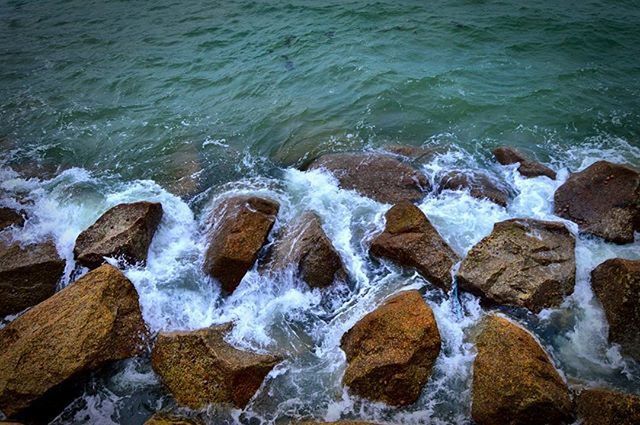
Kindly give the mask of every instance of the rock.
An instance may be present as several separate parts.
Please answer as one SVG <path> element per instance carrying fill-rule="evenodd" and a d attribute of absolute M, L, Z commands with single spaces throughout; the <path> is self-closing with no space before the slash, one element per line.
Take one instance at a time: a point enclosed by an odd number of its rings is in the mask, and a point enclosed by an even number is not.
<path fill-rule="evenodd" d="M 308 169 L 324 169 L 332 173 L 338 180 L 341 188 L 348 190 L 354 190 L 363 195 L 382 203 L 396 203 L 403 200 L 412 201 L 420 201 L 424 196 L 424 192 L 430 190 L 430 185 L 426 177 L 409 165 L 402 162 L 392 156 L 374 153 L 341 153 L 324 155 L 317 159 L 310 165 Z"/>
<path fill-rule="evenodd" d="M 487 301 L 497 304 L 524 307 L 536 313 L 545 308 L 559 305 L 565 296 L 572 292 L 575 284 L 575 239 L 562 223 L 525 219 L 512 219 L 494 224 L 493 232 L 473 247 L 462 262 L 457 277 L 458 287 L 482 297 Z"/>
<path fill-rule="evenodd" d="M 17 313 L 46 299 L 54 294 L 58 283 L 63 275 L 65 267 L 65 260 L 61 259 L 53 242 L 48 242 L 21 247 L 18 243 L 8 244 L 0 242 L 0 317 Z"/>
<path fill-rule="evenodd" d="M 22 227 L 25 221 L 25 220 L 22 214 L 19 212 L 10 208 L 0 207 L 0 231 L 1 231 L 11 226 Z"/>
<path fill-rule="evenodd" d="M 490 177 L 485 174 L 478 172 L 472 172 L 452 171 L 440 176 L 438 187 L 440 191 L 445 190 L 468 190 L 470 195 L 475 198 L 482 199 L 487 199 L 496 204 L 505 207 L 507 206 L 510 197 L 507 190 L 498 186 Z"/>
<path fill-rule="evenodd" d="M 640 361 L 640 260 L 628 260 L 617 258 L 605 261 L 593 270 L 591 274 L 591 282 L 593 290 L 603 307 L 609 326 L 609 340 L 620 345 L 624 353 Z"/>
<path fill-rule="evenodd" d="M 309 421 L 299 422 L 298 425 L 376 425 L 376 423 L 357 420 L 338 420 L 340 421 L 331 422 Z"/>
<path fill-rule="evenodd" d="M 385 230 L 372 241 L 370 252 L 374 257 L 387 258 L 403 266 L 414 267 L 428 280 L 434 284 L 446 290 L 450 290 L 452 279 L 450 270 L 459 259 L 458 255 L 449 247 L 419 208 L 409 202 L 400 202 L 387 211 L 385 215 L 386 221 Z"/>
<path fill-rule="evenodd" d="M 235 196 L 224 200 L 214 210 L 211 216 L 215 224 L 208 235 L 209 242 L 205 257 L 204 269 L 207 274 L 219 281 L 223 289 L 228 292 L 233 292 L 239 284 L 246 273 L 254 264 L 262 247 L 266 243 L 269 233 L 275 222 L 279 207 L 278 202 L 253 196 Z"/>
<path fill-rule="evenodd" d="M 557 215 L 577 223 L 581 231 L 601 237 L 608 241 L 620 244 L 630 243 L 634 241 L 634 231 L 640 231 L 640 173 L 629 167 L 604 161 L 599 161 L 580 172 L 572 174 L 563 185 L 556 190 L 554 197 L 554 208 Z"/>
<path fill-rule="evenodd" d="M 311 287 L 326 287 L 330 285 L 336 280 L 345 280 L 347 276 L 341 258 L 324 232 L 321 225 L 320 219 L 315 213 L 307 212 L 296 219 L 287 230 L 280 241 L 275 245 L 271 269 L 276 271 L 284 269 L 293 264 L 299 276 Z"/>
<path fill-rule="evenodd" d="M 437 153 L 435 148 L 429 148 L 407 145 L 392 144 L 383 146 L 384 150 L 395 155 L 401 156 L 415 161 L 421 161 L 430 159 Z"/>
<path fill-rule="evenodd" d="M 205 425 L 204 421 L 203 421 L 198 418 L 191 418 L 173 414 L 169 413 L 156 413 L 150 418 L 146 421 L 144 425 Z"/>
<path fill-rule="evenodd" d="M 528 160 L 524 155 L 514 148 L 502 146 L 495 149 L 493 153 L 499 163 L 503 165 L 507 165 L 516 163 L 520 163 L 518 170 L 520 174 L 526 177 L 533 177 L 546 176 L 553 180 L 556 180 L 556 173 L 551 169 L 538 162 Z"/>
<path fill-rule="evenodd" d="M 148 255 L 148 249 L 161 220 L 163 213 L 161 204 L 143 201 L 129 204 L 120 204 L 108 210 L 92 225 L 81 233 L 76 240 L 74 251 L 75 258 L 81 264 L 90 268 L 95 268 L 104 263 L 104 257 L 112 257 L 121 258 L 128 263 L 145 263 Z"/>
<path fill-rule="evenodd" d="M 605 389 L 589 389 L 581 392 L 576 400 L 578 417 L 582 420 L 582 425 L 635 425 L 640 424 L 640 396 L 622 393 Z"/>
<path fill-rule="evenodd" d="M 417 291 L 412 290 L 393 296 L 375 310 L 364 317 L 341 338 L 341 347 L 346 354 L 348 364 L 342 381 L 353 393 L 366 398 L 396 406 L 405 406 L 414 403 L 418 398 L 423 387 L 430 377 L 432 368 L 439 354 L 441 346 L 440 336 L 433 312 Z"/>
<path fill-rule="evenodd" d="M 0 330 L 0 408 L 9 418 L 28 408 L 42 396 L 48 395 L 58 387 L 86 372 L 94 370 L 112 361 L 123 359 L 144 353 L 147 330 L 141 315 L 137 292 L 129 280 L 117 269 L 109 265 L 104 265 L 86 275 L 28 311 Z"/>
<path fill-rule="evenodd" d="M 481 331 L 476 340 L 477 355 L 473 365 L 472 404 L 472 417 L 477 425 L 512 424 L 559 424 L 572 422 L 572 404 L 567 386 L 551 362 L 545 351 L 529 333 L 519 326 L 504 318 L 491 314 L 481 322 Z"/>
<path fill-rule="evenodd" d="M 171 392 L 178 403 L 193 409 L 199 409 L 211 403 L 226 402 L 243 409 L 261 385 L 265 377 L 281 359 L 275 356 L 254 353 L 237 349 L 225 342 L 224 336 L 232 328 L 230 323 L 209 328 L 188 332 L 163 332 L 159 334 L 152 352 L 152 367 Z"/>

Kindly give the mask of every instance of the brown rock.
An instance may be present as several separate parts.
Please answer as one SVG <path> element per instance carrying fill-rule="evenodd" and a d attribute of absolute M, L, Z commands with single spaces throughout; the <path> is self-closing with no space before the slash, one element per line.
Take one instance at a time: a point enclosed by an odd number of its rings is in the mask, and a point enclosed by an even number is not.
<path fill-rule="evenodd" d="M 593 291 L 603 306 L 609 325 L 609 341 L 620 344 L 624 353 L 640 360 L 640 260 L 628 260 L 617 258 L 605 261 L 593 270 L 591 274 L 591 280 Z"/>
<path fill-rule="evenodd" d="M 556 172 L 538 162 L 528 160 L 524 155 L 515 149 L 510 147 L 503 147 L 505 146 L 494 149 L 493 153 L 499 163 L 503 165 L 507 165 L 517 163 L 521 163 L 518 169 L 519 173 L 526 177 L 531 177 L 546 176 L 554 180 L 556 179 Z"/>
<path fill-rule="evenodd" d="M 228 402 L 241 409 L 247 404 L 261 385 L 265 377 L 281 359 L 275 356 L 258 354 L 236 349 L 224 341 L 224 336 L 231 328 L 231 323 L 190 332 L 166 332 L 160 333 L 153 348 L 152 357 L 152 367 L 171 392 L 178 403 L 193 409 L 199 409 L 211 403 Z"/>
<path fill-rule="evenodd" d="M 156 413 L 150 418 L 146 421 L 144 425 L 204 425 L 204 421 L 203 421 L 198 418 L 191 418 L 168 413 Z"/>
<path fill-rule="evenodd" d="M 390 145 L 386 145 L 382 148 L 388 152 L 397 155 L 413 160 L 422 161 L 422 160 L 431 159 L 436 153 L 436 149 L 432 148 L 428 148 L 416 146 L 406 145 L 392 144 Z"/>
<path fill-rule="evenodd" d="M 554 195 L 555 213 L 578 224 L 581 231 L 601 237 L 608 241 L 621 244 L 634 242 L 634 231 L 640 231 L 640 173 L 629 167 L 604 161 L 599 161 L 580 172 L 572 174 L 564 184 L 558 188 Z"/>
<path fill-rule="evenodd" d="M 439 182 L 439 187 L 440 191 L 445 190 L 468 190 L 471 196 L 480 199 L 487 199 L 496 204 L 505 207 L 507 206 L 510 197 L 507 190 L 500 187 L 485 174 L 477 172 L 473 172 L 451 171 L 441 176 Z"/>
<path fill-rule="evenodd" d="M 414 267 L 427 279 L 434 284 L 446 290 L 450 289 L 452 280 L 450 270 L 459 259 L 456 253 L 449 247 L 419 208 L 409 202 L 400 202 L 392 207 L 385 215 L 386 221 L 385 231 L 373 240 L 369 252 L 376 257 L 387 258 L 403 266 Z"/>
<path fill-rule="evenodd" d="M 66 261 L 59 257 L 55 245 L 51 242 L 37 244 L 21 247 L 18 243 L 8 244 L 0 242 L 0 317 L 17 313 L 46 299 L 54 294 L 58 283 L 63 275 Z"/>
<path fill-rule="evenodd" d="M 143 202 L 135 203 L 117 205 L 106 212 L 92 225 L 78 236 L 75 243 L 74 254 L 78 262 L 86 267 L 93 268 L 100 266 L 104 261 L 104 257 L 112 257 L 121 258 L 130 263 L 145 263 L 148 255 L 148 249 L 163 215 L 161 203 Z"/>
<path fill-rule="evenodd" d="M 640 424 L 640 396 L 634 395 L 603 389 L 589 389 L 581 392 L 577 398 L 577 408 L 578 416 L 582 421 L 582 425 L 635 425 Z"/>
<path fill-rule="evenodd" d="M 565 296 L 572 292 L 575 284 L 575 239 L 562 223 L 525 219 L 511 219 L 495 224 L 492 233 L 473 247 L 462 262 L 457 277 L 458 284 L 461 289 L 474 293 L 495 304 L 525 307 L 534 312 L 560 304 Z"/>
<path fill-rule="evenodd" d="M 347 276 L 341 258 L 324 232 L 319 218 L 315 213 L 307 212 L 297 218 L 274 248 L 272 270 L 282 270 L 293 264 L 299 275 L 310 287 L 326 287 L 330 285 L 336 280 L 344 280 Z"/>
<path fill-rule="evenodd" d="M 418 398 L 423 387 L 431 375 L 432 368 L 440 352 L 441 342 L 439 331 L 432 311 L 417 291 L 407 291 L 393 296 L 375 310 L 364 317 L 341 338 L 341 348 L 345 351 L 348 364 L 342 381 L 352 392 L 366 398 L 396 406 L 405 406 L 414 403 Z"/>
<path fill-rule="evenodd" d="M 0 231 L 11 226 L 22 227 L 25 221 L 25 220 L 22 214 L 19 212 L 10 208 L 0 207 Z"/>
<path fill-rule="evenodd" d="M 299 422 L 299 425 L 376 425 L 376 423 L 357 420 L 338 420 L 340 421 L 331 422 L 309 421 Z"/>
<path fill-rule="evenodd" d="M 477 354 L 473 367 L 472 402 L 472 417 L 477 425 L 514 424 L 559 424 L 572 422 L 572 404 L 567 386 L 554 367 L 545 351 L 531 335 L 519 326 L 501 317 L 490 315 L 481 324 L 481 332 L 476 340 Z"/>
<path fill-rule="evenodd" d="M 129 280 L 117 269 L 109 265 L 103 265 L 31 309 L 0 330 L 0 410 L 10 417 L 28 408 L 31 404 L 51 390 L 85 372 L 93 370 L 109 362 L 134 356 L 142 353 L 147 332 L 140 310 L 137 292 Z"/>
<path fill-rule="evenodd" d="M 275 222 L 279 207 L 278 203 L 271 200 L 250 196 L 236 196 L 224 200 L 213 212 L 211 216 L 214 223 L 209 235 L 209 244 L 206 252 L 204 268 L 205 272 L 219 281 L 223 289 L 228 292 L 233 292 L 239 284 L 246 273 L 254 264 L 262 247 L 266 243 L 268 235 Z"/>
<path fill-rule="evenodd" d="M 308 169 L 325 169 L 333 174 L 338 180 L 342 189 L 354 190 L 379 202 L 386 203 L 396 203 L 403 200 L 412 201 L 418 201 L 424 197 L 424 191 L 430 190 L 430 185 L 426 177 L 410 166 L 398 160 L 392 156 L 373 153 L 343 153 L 324 155 L 317 159 L 310 165 Z"/>

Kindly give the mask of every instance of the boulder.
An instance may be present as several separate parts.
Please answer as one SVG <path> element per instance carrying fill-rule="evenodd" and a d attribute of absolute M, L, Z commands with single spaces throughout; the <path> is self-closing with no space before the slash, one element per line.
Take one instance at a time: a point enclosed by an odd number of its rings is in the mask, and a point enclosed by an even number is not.
<path fill-rule="evenodd" d="M 554 208 L 557 215 L 577 223 L 581 231 L 600 237 L 608 241 L 620 244 L 630 243 L 634 241 L 634 231 L 640 231 L 640 173 L 631 167 L 612 163 L 605 161 L 599 161 L 580 172 L 572 174 L 563 185 L 556 190 L 554 197 Z"/>
<path fill-rule="evenodd" d="M 504 318 L 491 314 L 480 323 L 481 331 L 476 340 L 477 355 L 473 365 L 472 400 L 472 417 L 477 425 L 512 424 L 560 424 L 572 422 L 572 404 L 567 386 L 543 349 L 529 333 L 519 326 Z"/>
<path fill-rule="evenodd" d="M 192 418 L 173 414 L 169 413 L 156 413 L 150 418 L 146 421 L 144 425 L 205 425 L 204 421 L 203 421 L 198 418 Z"/>
<path fill-rule="evenodd" d="M 459 288 L 473 293 L 494 304 L 524 307 L 536 313 L 545 308 L 559 305 L 565 296 L 572 292 L 575 284 L 575 239 L 562 223 L 525 219 L 512 219 L 494 224 L 493 232 L 472 248 L 462 262 L 457 277 Z"/>
<path fill-rule="evenodd" d="M 592 289 L 602 305 L 609 325 L 609 340 L 620 345 L 624 353 L 640 361 L 640 260 L 628 260 L 618 258 L 605 261 L 593 270 L 591 274 Z"/>
<path fill-rule="evenodd" d="M 338 421 L 332 422 L 310 421 L 299 422 L 298 425 L 377 425 L 372 422 L 363 421 L 359 420 L 340 420 Z"/>
<path fill-rule="evenodd" d="M 362 397 L 396 406 L 405 406 L 414 403 L 418 398 L 424 385 L 428 380 L 441 348 L 440 334 L 432 311 L 422 298 L 419 292 L 412 290 L 398 294 L 390 298 L 375 310 L 364 317 L 351 328 L 341 339 L 341 347 L 346 354 L 347 366 L 342 382 L 354 393 Z"/>
<path fill-rule="evenodd" d="M 492 202 L 503 207 L 507 206 L 510 196 L 507 190 L 501 187 L 493 181 L 490 177 L 485 174 L 478 172 L 451 171 L 440 176 L 438 185 L 439 191 L 446 190 L 468 190 L 470 195 L 475 198 L 482 199 L 487 199 Z"/>
<path fill-rule="evenodd" d="M 514 148 L 502 146 L 495 149 L 493 153 L 498 162 L 503 165 L 508 165 L 516 163 L 520 163 L 518 170 L 520 174 L 526 177 L 533 177 L 546 176 L 553 180 L 556 180 L 556 172 L 540 163 L 528 159 L 520 152 Z"/>
<path fill-rule="evenodd" d="M 635 425 L 640 424 L 640 396 L 604 389 L 588 389 L 582 391 L 578 396 L 576 401 L 578 418 L 582 420 L 582 425 Z"/>
<path fill-rule="evenodd" d="M 445 290 L 449 290 L 452 282 L 451 269 L 459 260 L 457 254 L 449 247 L 419 208 L 409 202 L 399 202 L 385 213 L 386 223 L 384 231 L 373 240 L 369 251 L 374 257 L 387 258 L 403 266 L 414 267 L 429 281 Z"/>
<path fill-rule="evenodd" d="M 11 226 L 22 227 L 25 221 L 24 216 L 18 211 L 8 208 L 4 207 L 0 207 L 0 231 L 1 231 Z"/>
<path fill-rule="evenodd" d="M 178 403 L 193 409 L 200 409 L 212 403 L 230 403 L 239 408 L 244 408 L 261 385 L 266 376 L 282 359 L 276 356 L 260 354 L 236 349 L 223 339 L 232 327 L 231 323 L 188 332 L 160 332 L 152 351 L 152 367 L 171 392 Z"/>
<path fill-rule="evenodd" d="M 94 269 L 104 263 L 104 257 L 113 257 L 121 259 L 129 263 L 145 263 L 148 255 L 149 246 L 162 218 L 163 212 L 161 204 L 143 201 L 129 204 L 120 204 L 108 210 L 92 225 L 78 236 L 75 243 L 74 254 L 77 261 L 84 266 Z"/>
<path fill-rule="evenodd" d="M 54 294 L 58 283 L 63 275 L 65 267 L 65 260 L 61 259 L 54 244 L 50 242 L 29 245 L 23 247 L 16 243 L 9 244 L 0 242 L 0 317 L 17 313 L 46 299 Z"/>
<path fill-rule="evenodd" d="M 431 159 L 437 152 L 437 149 L 433 148 L 429 148 L 416 146 L 395 144 L 391 144 L 383 146 L 384 150 L 395 155 L 407 158 L 414 161 L 422 161 Z"/>
<path fill-rule="evenodd" d="M 253 196 L 235 196 L 223 200 L 214 210 L 211 216 L 213 224 L 208 237 L 208 246 L 205 256 L 204 271 L 209 275 L 219 281 L 223 289 L 228 292 L 233 292 L 239 284 L 246 273 L 253 265 L 257 259 L 260 251 L 267 240 L 269 233 L 275 222 L 279 207 L 278 203 L 271 200 Z"/>
<path fill-rule="evenodd" d="M 123 359 L 144 353 L 147 330 L 141 315 L 137 292 L 129 280 L 117 269 L 109 265 L 102 265 L 41 303 L 35 306 L 0 330 L 0 408 L 9 418 L 28 408 L 33 403 L 65 383 L 85 373 L 96 369 L 112 361 Z"/>
<path fill-rule="evenodd" d="M 426 177 L 409 165 L 402 162 L 390 155 L 374 153 L 342 153 L 324 155 L 317 159 L 310 165 L 308 169 L 324 169 L 332 173 L 339 182 L 341 188 L 356 191 L 363 195 L 382 203 L 396 203 L 403 200 L 410 201 L 420 201 L 424 196 L 426 191 L 430 190 L 430 185 Z"/>
<path fill-rule="evenodd" d="M 275 246 L 271 266 L 272 270 L 282 270 L 292 265 L 303 280 L 311 287 L 326 287 L 330 285 L 336 280 L 345 280 L 347 276 L 341 258 L 324 232 L 321 225 L 320 219 L 315 213 L 307 212 L 296 219 L 292 225 L 288 228 L 282 238 Z"/>

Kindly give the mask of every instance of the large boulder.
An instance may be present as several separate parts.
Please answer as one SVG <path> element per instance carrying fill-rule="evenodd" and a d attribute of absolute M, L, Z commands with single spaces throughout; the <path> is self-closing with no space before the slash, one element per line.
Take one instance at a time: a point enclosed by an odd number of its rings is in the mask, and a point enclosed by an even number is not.
<path fill-rule="evenodd" d="M 228 292 L 233 292 L 239 284 L 244 276 L 251 268 L 257 259 L 260 251 L 267 240 L 270 231 L 274 225 L 279 208 L 279 204 L 271 200 L 253 196 L 235 196 L 223 200 L 214 210 L 211 214 L 213 225 L 209 233 L 208 247 L 205 256 L 204 270 L 209 275 L 219 281 L 223 289 Z"/>
<path fill-rule="evenodd" d="M 503 165 L 508 165 L 518 163 L 520 164 L 518 170 L 521 175 L 531 178 L 532 177 L 546 176 L 553 180 L 556 180 L 556 172 L 540 163 L 530 160 L 520 152 L 514 148 L 502 146 L 494 149 L 493 154 L 498 162 Z"/>
<path fill-rule="evenodd" d="M 271 270 L 282 270 L 292 265 L 303 280 L 311 287 L 326 287 L 330 285 L 336 280 L 344 280 L 347 276 L 341 258 L 324 232 L 321 225 L 320 219 L 315 213 L 307 212 L 298 217 L 295 221 L 287 230 L 280 241 L 275 245 Z"/>
<path fill-rule="evenodd" d="M 0 207 L 0 231 L 11 226 L 19 227 L 23 225 L 25 221 L 24 216 L 20 212 L 13 209 L 4 207 Z"/>
<path fill-rule="evenodd" d="M 559 305 L 565 296 L 572 292 L 575 284 L 575 239 L 562 223 L 525 219 L 512 219 L 494 224 L 493 232 L 472 248 L 462 262 L 457 277 L 459 287 L 480 296 L 486 301 L 495 304 L 524 307 L 534 312 L 538 312 L 545 308 Z"/>
<path fill-rule="evenodd" d="M 412 201 L 418 201 L 424 197 L 424 192 L 430 190 L 430 185 L 426 177 L 409 165 L 400 161 L 392 156 L 375 153 L 342 153 L 324 155 L 317 159 L 310 165 L 308 169 L 324 169 L 332 173 L 338 180 L 341 188 L 356 191 L 363 195 L 383 203 L 396 203 L 403 200 Z"/>
<path fill-rule="evenodd" d="M 152 351 L 152 367 L 171 392 L 178 403 L 193 409 L 198 409 L 213 403 L 229 402 L 239 408 L 245 407 L 260 386 L 266 376 L 282 359 L 276 356 L 260 354 L 236 349 L 224 340 L 225 334 L 231 330 L 231 323 L 188 332 L 163 332 L 159 334 Z"/>
<path fill-rule="evenodd" d="M 491 314 L 481 322 L 481 331 L 476 340 L 477 355 L 473 365 L 472 402 L 472 417 L 477 425 L 518 424 L 560 424 L 572 422 L 572 404 L 567 386 L 543 349 L 531 335 L 519 326 L 504 318 Z"/>
<path fill-rule="evenodd" d="M 576 401 L 578 417 L 581 421 L 581 425 L 635 425 L 640 424 L 640 396 L 604 389 L 588 389 L 582 391 L 578 396 Z"/>
<path fill-rule="evenodd" d="M 17 313 L 46 299 L 54 294 L 58 283 L 63 275 L 65 267 L 65 261 L 59 256 L 54 244 L 50 242 L 29 245 L 23 247 L 17 243 L 7 244 L 0 241 L 0 317 Z"/>
<path fill-rule="evenodd" d="M 487 199 L 492 202 L 503 207 L 507 206 L 510 197 L 509 193 L 505 188 L 501 187 L 488 176 L 484 173 L 476 172 L 450 171 L 440 176 L 438 186 L 439 191 L 448 190 L 456 191 L 457 190 L 468 190 L 470 195 L 475 198 L 482 199 Z"/>
<path fill-rule="evenodd" d="M 418 398 L 424 385 L 428 380 L 441 348 L 440 334 L 432 311 L 417 291 L 411 290 L 391 297 L 378 308 L 364 317 L 341 338 L 341 346 L 347 357 L 347 367 L 342 381 L 353 392 L 362 397 L 396 406 L 405 406 L 414 403 Z"/>
<path fill-rule="evenodd" d="M 634 231 L 640 231 L 640 172 L 630 167 L 603 161 L 599 161 L 580 172 L 572 174 L 563 185 L 556 190 L 554 197 L 554 208 L 557 215 L 577 223 L 581 231 L 601 237 L 608 241 L 620 244 L 630 243 L 634 241 Z"/>
<path fill-rule="evenodd" d="M 450 289 L 452 281 L 451 268 L 459 259 L 456 253 L 450 248 L 420 209 L 409 202 L 399 202 L 385 213 L 386 223 L 384 231 L 373 240 L 369 251 L 374 257 L 387 258 L 403 266 L 414 267 L 427 279 L 434 284 L 446 290 Z"/>
<path fill-rule="evenodd" d="M 147 330 L 141 315 L 137 292 L 129 280 L 117 269 L 109 265 L 104 265 L 86 275 L 28 311 L 0 330 L 0 410 L 11 417 L 29 408 L 31 404 L 63 384 L 86 372 L 94 370 L 112 361 L 123 359 L 144 353 Z"/>
<path fill-rule="evenodd" d="M 593 291 L 603 306 L 609 326 L 609 341 L 620 344 L 624 353 L 640 360 L 640 260 L 629 260 L 617 258 L 605 261 L 593 270 L 591 274 L 591 280 Z"/>
<path fill-rule="evenodd" d="M 90 268 L 95 268 L 104 263 L 104 257 L 114 257 L 130 263 L 145 263 L 148 255 L 149 246 L 162 218 L 163 212 L 161 204 L 143 201 L 129 204 L 120 204 L 108 210 L 92 225 L 81 233 L 76 240 L 74 251 L 75 258 L 81 264 Z"/>
<path fill-rule="evenodd" d="M 182 416 L 170 413 L 161 412 L 155 414 L 144 423 L 144 425 L 204 425 L 204 421 L 198 418 L 194 418 Z"/>

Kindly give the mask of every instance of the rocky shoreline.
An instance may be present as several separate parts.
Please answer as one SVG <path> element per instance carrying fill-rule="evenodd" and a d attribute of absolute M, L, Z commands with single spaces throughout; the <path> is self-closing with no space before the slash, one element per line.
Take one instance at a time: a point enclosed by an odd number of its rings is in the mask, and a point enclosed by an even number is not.
<path fill-rule="evenodd" d="M 224 339 L 232 323 L 188 332 L 166 332 L 151 336 L 143 320 L 135 288 L 116 266 L 145 263 L 152 240 L 164 215 L 160 203 L 138 202 L 114 206 L 77 237 L 74 252 L 76 264 L 91 271 L 56 293 L 65 265 L 50 242 L 25 246 L 4 241 L 0 245 L 0 315 L 20 314 L 0 331 L 0 409 L 8 418 L 37 423 L 31 412 L 43 403 L 52 404 L 61 388 L 114 361 L 151 352 L 152 367 L 178 404 L 197 411 L 213 403 L 226 403 L 242 409 L 253 396 L 267 375 L 284 359 L 278 355 L 239 350 Z M 521 218 L 496 223 L 491 233 L 460 258 L 415 204 L 431 192 L 456 189 L 505 207 L 512 196 L 501 183 L 482 173 L 469 174 L 447 169 L 434 186 L 413 164 L 430 153 L 399 146 L 387 153 L 345 153 L 320 156 L 306 168 L 329 171 L 342 187 L 388 205 L 384 230 L 368 241 L 370 256 L 414 271 L 452 296 L 451 287 L 477 295 L 485 306 L 513 306 L 537 313 L 546 308 L 559 306 L 573 291 L 576 279 L 575 237 L 562 220 L 553 222 Z M 502 314 L 489 313 L 477 326 L 474 343 L 478 353 L 473 366 L 471 415 L 476 424 L 573 423 L 577 418 L 587 424 L 640 424 L 640 397 L 599 388 L 578 388 L 568 384 L 550 356 L 529 332 Z M 262 197 L 241 195 L 222 198 L 210 215 L 203 271 L 228 294 L 232 294 L 248 271 L 254 268 L 277 279 L 280 273 L 292 272 L 311 288 L 325 288 L 350 278 L 335 247 L 312 210 L 303 212 L 275 236 L 275 244 L 266 243 L 278 219 L 279 203 Z M 440 331 L 430 308 L 416 291 L 403 291 L 388 298 L 345 333 L 340 343 L 348 364 L 342 382 L 354 395 L 396 407 L 414 403 L 427 383 L 441 348 Z M 634 243 L 634 233 L 640 231 L 640 173 L 627 165 L 600 161 L 571 176 L 555 191 L 555 215 L 575 223 L 580 232 L 617 244 Z M 611 259 L 592 270 L 592 286 L 610 325 L 610 342 L 619 344 L 624 354 L 640 362 L 640 260 Z M 499 164 L 516 164 L 523 177 L 556 179 L 556 172 L 505 146 L 493 152 Z M 5 208 L 0 209 L 0 229 L 24 226 L 24 213 Z M 198 423 L 199 418 L 179 418 L 163 411 L 146 423 Z M 104 265 L 105 257 L 116 259 Z"/>

